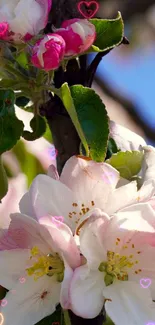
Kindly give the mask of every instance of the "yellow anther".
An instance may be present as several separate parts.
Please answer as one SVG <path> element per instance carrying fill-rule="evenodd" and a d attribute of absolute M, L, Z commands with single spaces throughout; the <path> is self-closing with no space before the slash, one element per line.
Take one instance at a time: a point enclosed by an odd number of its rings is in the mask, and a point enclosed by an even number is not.
<path fill-rule="evenodd" d="M 34 246 L 31 250 L 31 255 L 34 256 L 38 255 L 39 251 L 38 247 L 36 246 Z"/>

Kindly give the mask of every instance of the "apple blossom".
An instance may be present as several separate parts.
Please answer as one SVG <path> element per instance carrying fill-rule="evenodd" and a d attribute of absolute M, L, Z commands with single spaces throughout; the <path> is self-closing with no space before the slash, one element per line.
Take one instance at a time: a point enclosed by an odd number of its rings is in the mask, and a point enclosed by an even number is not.
<path fill-rule="evenodd" d="M 81 262 L 80 254 L 73 238 L 72 233 L 68 226 L 58 221 L 59 227 L 51 221 L 50 223 L 41 225 L 32 218 L 19 213 L 11 214 L 11 222 L 8 229 L 9 243 L 5 235 L 6 249 L 0 252 L 0 284 L 9 290 L 6 296 L 7 304 L 3 309 L 1 305 L 0 311 L 3 315 L 4 319 L 4 325 L 28 325 L 34 325 L 42 319 L 55 311 L 57 303 L 60 302 L 63 308 L 69 308 L 69 286 L 70 280 L 73 274 L 73 269 L 79 266 Z M 12 294 L 13 290 L 17 294 Z"/>
<path fill-rule="evenodd" d="M 121 151 L 125 151 L 140 150 L 141 147 L 146 145 L 146 143 L 144 139 L 142 137 L 128 129 L 118 124 L 113 121 L 110 121 L 110 135 L 115 141 L 119 149 L 121 149 Z"/>
<path fill-rule="evenodd" d="M 140 201 L 147 201 L 152 198 L 155 192 L 155 180 L 149 180 L 145 182 L 139 192 L 137 189 L 137 182 L 133 181 L 116 189 L 116 187 L 120 177 L 119 172 L 111 166 L 105 163 L 97 163 L 91 160 L 87 160 L 80 157 L 72 156 L 66 163 L 59 178 L 58 174 L 54 166 L 50 167 L 49 176 L 43 175 L 39 175 L 34 179 L 28 192 L 24 195 L 19 204 L 22 213 L 32 216 L 41 223 L 44 220 L 51 220 L 53 216 L 64 216 L 64 221 L 72 230 L 78 234 L 78 230 L 85 221 L 90 216 L 91 212 L 94 208 L 99 208 L 110 215 L 124 208 L 133 204 L 139 204 Z"/>
<path fill-rule="evenodd" d="M 53 33 L 54 34 L 48 34 L 46 35 L 38 41 L 37 42 L 34 46 L 32 51 L 32 55 L 31 60 L 34 66 L 43 69 L 47 71 L 58 68 L 63 57 L 65 52 L 65 42 L 61 36 Z"/>
<path fill-rule="evenodd" d="M 66 43 L 65 57 L 66 56 L 70 56 L 77 55 L 81 53 L 86 51 L 94 42 L 96 35 L 96 33 L 94 25 L 87 20 L 85 19 L 79 19 L 74 18 L 63 22 L 63 23 L 61 27 L 62 28 L 56 29 L 56 33 L 62 36 Z"/>
<path fill-rule="evenodd" d="M 155 237 L 155 213 L 148 203 L 143 203 L 126 208 L 116 214 L 111 218 L 100 210 L 96 209 L 82 228 L 79 237 L 81 254 L 87 259 L 87 264 L 79 267 L 75 270 L 71 281 L 70 290 L 70 295 L 71 309 L 75 314 L 84 318 L 95 318 L 100 312 L 104 303 L 106 311 L 116 325 L 145 325 L 148 320 L 155 319 L 155 309 L 151 308 L 152 300 L 150 289 L 144 290 L 140 285 L 140 279 L 148 277 L 155 280 L 155 248 L 148 245 Z"/>
<path fill-rule="evenodd" d="M 22 0 L 2 0 L 0 3 L 0 39 L 13 40 L 23 38 L 27 39 L 33 37 L 31 36 L 36 35 L 47 25 L 48 15 L 52 4 L 52 0 L 26 0 L 28 1 Z"/>

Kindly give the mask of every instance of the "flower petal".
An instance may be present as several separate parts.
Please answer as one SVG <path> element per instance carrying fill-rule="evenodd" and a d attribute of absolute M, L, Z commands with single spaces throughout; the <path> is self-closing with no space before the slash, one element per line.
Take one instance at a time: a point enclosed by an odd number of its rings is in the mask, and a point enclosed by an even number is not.
<path fill-rule="evenodd" d="M 111 299 L 111 301 L 107 301 L 105 305 L 106 310 L 108 314 L 115 324 L 116 325 L 122 325 L 126 324 L 131 325 L 143 325 L 152 324 L 155 319 L 155 309 L 151 308 L 152 301 L 150 291 L 142 288 L 141 289 L 140 285 L 134 283 L 130 281 L 126 281 L 128 282 L 117 283 L 108 286 L 104 288 L 103 293 L 106 299 Z"/>
<path fill-rule="evenodd" d="M 136 181 L 133 181 L 133 182 L 118 188 L 112 192 L 112 193 L 109 197 L 109 199 L 106 205 L 105 209 L 106 213 L 110 215 L 115 212 L 116 212 L 125 207 L 132 204 L 136 203 L 137 191 L 137 185 Z"/>
<path fill-rule="evenodd" d="M 37 219 L 32 205 L 30 194 L 29 192 L 28 192 L 24 194 L 19 203 L 20 212 L 23 214 L 30 216 L 35 219 Z"/>
<path fill-rule="evenodd" d="M 103 274 L 97 271 L 89 271 L 89 270 L 86 265 L 85 265 L 78 268 L 74 271 L 74 274 L 71 283 L 70 289 L 71 309 L 75 314 L 84 318 L 93 318 L 97 316 L 100 312 L 103 306 L 104 302 L 103 294 L 102 294 L 104 286 L 103 275 Z"/>
<path fill-rule="evenodd" d="M 49 166 L 47 173 L 48 176 L 56 180 L 59 180 L 59 175 L 57 170 L 55 166 L 53 164 Z"/>
<path fill-rule="evenodd" d="M 111 166 L 105 163 L 97 163 L 91 160 L 82 159 L 73 155 L 66 163 L 63 169 L 62 173 L 59 180 L 69 187 L 74 193 L 77 199 L 89 206 L 89 202 L 94 201 L 95 203 L 95 207 L 99 208 L 104 209 L 108 198 L 111 191 L 115 188 L 117 183 L 119 179 L 119 172 Z"/>
<path fill-rule="evenodd" d="M 47 214 L 54 216 L 63 216 L 65 220 L 66 223 L 73 229 L 75 229 L 75 220 L 69 218 L 69 212 L 73 210 L 72 204 L 75 200 L 74 195 L 70 189 L 60 182 L 53 179 L 48 176 L 44 175 L 38 175 L 34 180 L 30 188 L 30 193 L 32 205 L 36 215 L 39 221 L 42 217 L 49 215 Z"/>
<path fill-rule="evenodd" d="M 62 308 L 67 309 L 71 308 L 70 307 L 70 297 L 69 292 L 71 280 L 73 276 L 73 270 L 71 268 L 64 259 L 65 267 L 64 276 L 63 283 L 62 281 L 61 286 L 60 301 Z"/>
<path fill-rule="evenodd" d="M 121 151 L 127 151 L 138 150 L 142 147 L 140 146 L 145 146 L 146 144 L 145 140 L 142 137 L 126 128 L 118 124 L 113 121 L 110 121 L 110 135 L 115 141 L 119 149 L 121 149 Z"/>
<path fill-rule="evenodd" d="M 42 253 L 48 254 L 51 249 L 51 248 L 48 243 L 50 239 L 50 235 L 47 229 L 31 218 L 25 215 L 18 213 L 10 215 L 11 219 L 10 228 L 9 226 L 8 234 L 20 248 L 27 248 L 32 249 L 32 247 L 36 246 L 40 249 Z"/>
<path fill-rule="evenodd" d="M 21 275 L 24 276 L 27 263 L 28 260 L 30 256 L 30 251 L 26 249 L 25 250 L 19 249 L 8 250 L 2 251 L 0 253 L 0 285 L 1 285 L 8 289 L 12 289 L 16 284 L 18 282 Z"/>
<path fill-rule="evenodd" d="M 7 305 L 3 308 L 1 307 L 0 311 L 2 312 L 4 319 L 4 325 L 33 325 L 37 323 L 42 319 L 47 316 L 52 314 L 56 310 L 55 305 L 59 302 L 60 298 L 60 292 L 61 284 L 55 281 L 54 277 L 43 276 L 36 281 L 34 281 L 33 277 L 27 277 L 25 282 L 23 284 L 19 283 L 17 285 L 14 289 L 15 289 L 15 293 L 8 292 L 5 298 L 7 301 Z"/>
<path fill-rule="evenodd" d="M 56 252 L 63 254 L 67 262 L 72 268 L 77 268 L 80 264 L 80 259 L 81 261 L 79 249 L 77 247 L 72 233 L 70 229 L 67 225 L 59 221 L 55 222 L 51 220 L 49 223 L 49 218 L 46 222 L 45 219 L 46 218 L 42 218 L 40 222 L 48 231 L 50 235 L 50 238 L 48 238 L 48 244 L 51 245 L 52 249 Z"/>

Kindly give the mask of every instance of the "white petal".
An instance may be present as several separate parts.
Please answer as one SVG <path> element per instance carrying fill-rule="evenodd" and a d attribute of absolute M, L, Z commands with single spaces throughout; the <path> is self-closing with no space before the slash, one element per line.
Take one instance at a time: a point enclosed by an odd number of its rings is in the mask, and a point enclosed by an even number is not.
<path fill-rule="evenodd" d="M 136 181 L 134 181 L 117 189 L 109 196 L 109 199 L 105 208 L 106 213 L 110 215 L 115 212 L 116 212 L 125 207 L 134 203 L 136 203 L 137 191 L 137 185 Z"/>
<path fill-rule="evenodd" d="M 35 219 L 37 219 L 35 215 L 35 214 L 32 204 L 30 194 L 29 192 L 28 192 L 24 194 L 19 203 L 20 212 L 26 215 L 33 217 Z"/>
<path fill-rule="evenodd" d="M 53 179 L 48 176 L 44 175 L 38 175 L 34 180 L 30 188 L 30 193 L 32 205 L 34 209 L 36 215 L 39 221 L 42 217 L 49 215 L 47 214 L 54 216 L 63 216 L 65 220 L 66 223 L 73 229 L 75 229 L 75 220 L 70 219 L 68 215 L 69 215 L 69 212 L 73 211 L 73 208 L 72 203 L 76 201 L 75 200 L 74 195 L 70 189 L 60 182 Z"/>
<path fill-rule="evenodd" d="M 104 302 L 103 293 L 102 295 L 104 284 L 103 274 L 101 272 L 97 271 L 89 271 L 89 270 L 86 265 L 85 265 L 78 268 L 74 271 L 74 274 L 71 283 L 70 289 L 71 309 L 75 314 L 84 318 L 93 318 L 97 316 L 100 312 L 103 306 Z"/>
<path fill-rule="evenodd" d="M 74 156 L 69 159 L 66 163 L 63 169 L 62 173 L 60 177 L 60 181 L 66 185 L 74 192 L 77 199 L 84 203 L 87 207 L 91 201 L 95 201 L 95 207 L 99 208 L 104 209 L 108 197 L 111 192 L 116 186 L 119 179 L 119 172 L 111 166 L 105 163 L 97 163 L 91 160 L 87 160 L 79 158 Z"/>
<path fill-rule="evenodd" d="M 60 301 L 62 308 L 67 309 L 69 309 L 70 305 L 70 297 L 69 292 L 71 280 L 73 276 L 73 271 L 64 259 L 65 266 L 64 277 L 62 284 L 61 282 L 61 286 Z"/>
<path fill-rule="evenodd" d="M 55 281 L 54 277 L 44 276 L 40 278 L 35 282 L 32 276 L 31 277 L 27 277 L 24 283 L 20 283 L 14 288 L 16 292 L 14 294 L 11 292 L 7 293 L 5 299 L 7 300 L 7 304 L 3 309 L 1 306 L 1 311 L 3 315 L 4 319 L 3 325 L 33 325 L 37 323 L 42 319 L 47 316 L 52 314 L 55 310 L 55 305 L 59 302 L 60 296 L 60 290 L 61 284 Z M 47 293 L 44 298 L 40 298 L 46 291 Z"/>
<path fill-rule="evenodd" d="M 116 283 L 108 286 L 104 288 L 103 293 L 106 299 L 110 299 L 113 301 L 107 301 L 105 305 L 106 310 L 108 314 L 115 324 L 116 325 L 142 325 L 153 324 L 153 321 L 155 321 L 155 309 L 151 308 L 152 302 L 151 296 L 149 291 L 142 288 L 137 284 L 128 281 L 126 282 Z"/>
<path fill-rule="evenodd" d="M 114 121 L 110 121 L 110 134 L 111 136 L 115 141 L 119 149 L 121 149 L 121 151 L 125 151 L 140 150 L 141 145 L 142 146 L 145 146 L 146 144 L 145 140 L 142 137 L 126 128 L 120 125 L 115 123 Z"/>
<path fill-rule="evenodd" d="M 144 152 L 144 158 L 142 166 L 142 177 L 143 181 L 145 181 L 149 179 L 154 179 L 155 181 L 155 167 L 154 169 L 155 161 L 155 148 L 151 146 L 145 146 L 144 148 L 143 146 Z"/>
<path fill-rule="evenodd" d="M 99 232 L 99 228 L 104 227 L 105 231 L 106 229 L 106 224 L 108 223 L 109 219 L 107 215 L 103 213 L 101 213 L 95 219 L 95 212 L 93 217 L 93 215 L 89 218 L 89 222 L 85 224 L 81 230 L 80 235 L 80 248 L 81 252 L 85 257 L 89 266 L 92 270 L 98 269 L 99 266 L 102 261 L 106 260 L 106 255 L 107 251 L 105 251 L 104 247 L 101 242 L 100 239 Z"/>
<path fill-rule="evenodd" d="M 155 192 L 155 178 L 154 180 L 150 179 L 149 179 L 148 180 L 144 182 L 142 186 L 138 192 L 137 195 L 138 202 L 146 202 L 152 198 L 154 196 Z"/>
<path fill-rule="evenodd" d="M 18 282 L 21 275 L 23 276 L 25 275 L 25 271 L 30 255 L 30 251 L 26 249 L 25 250 L 19 249 L 8 250 L 2 251 L 0 253 L 0 285 L 1 285 L 8 289 L 12 289 L 16 284 Z"/>

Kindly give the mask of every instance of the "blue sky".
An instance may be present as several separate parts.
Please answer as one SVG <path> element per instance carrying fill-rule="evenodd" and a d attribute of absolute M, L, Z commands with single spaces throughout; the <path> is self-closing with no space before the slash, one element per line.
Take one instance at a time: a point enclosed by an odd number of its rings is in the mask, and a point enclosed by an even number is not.
<path fill-rule="evenodd" d="M 133 52 L 124 59 L 120 56 L 118 52 L 116 53 L 117 50 L 113 50 L 111 53 L 104 57 L 96 73 L 102 77 L 102 73 L 103 73 L 110 85 L 131 99 L 136 105 L 138 110 L 146 122 L 151 126 L 155 128 L 155 47 L 153 47 L 148 50 L 144 50 L 140 49 Z"/>

